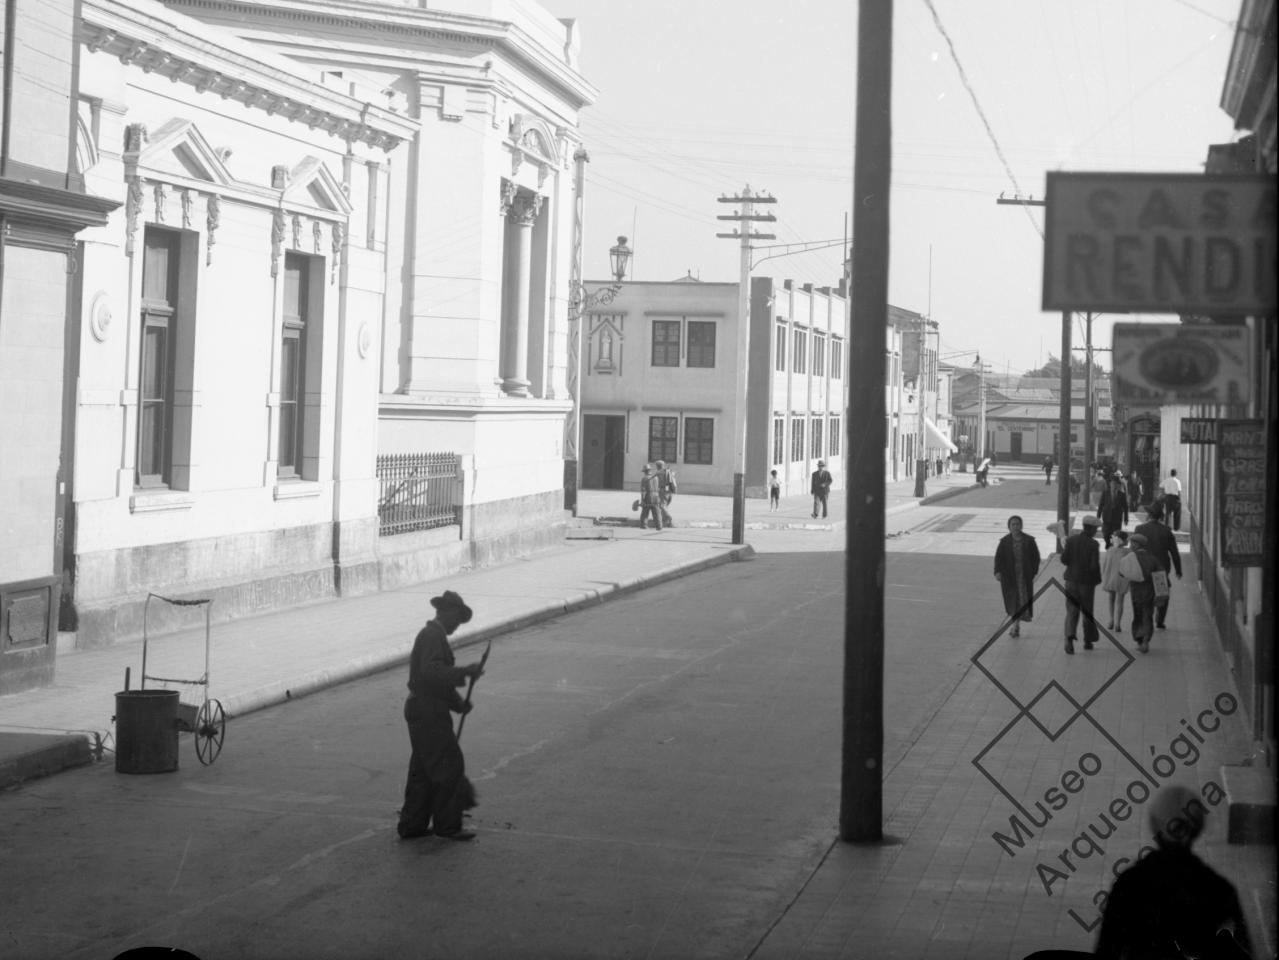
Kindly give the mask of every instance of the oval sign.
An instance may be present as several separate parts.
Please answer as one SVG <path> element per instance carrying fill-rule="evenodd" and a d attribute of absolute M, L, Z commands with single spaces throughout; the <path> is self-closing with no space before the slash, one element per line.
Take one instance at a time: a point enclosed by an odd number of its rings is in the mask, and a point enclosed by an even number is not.
<path fill-rule="evenodd" d="M 1143 351 L 1139 359 L 1139 368 L 1142 375 L 1148 382 L 1163 388 L 1177 390 L 1191 390 L 1209 384 L 1217 374 L 1219 366 L 1219 357 L 1212 345 L 1203 341 L 1187 338 L 1176 338 L 1154 342 Z"/>

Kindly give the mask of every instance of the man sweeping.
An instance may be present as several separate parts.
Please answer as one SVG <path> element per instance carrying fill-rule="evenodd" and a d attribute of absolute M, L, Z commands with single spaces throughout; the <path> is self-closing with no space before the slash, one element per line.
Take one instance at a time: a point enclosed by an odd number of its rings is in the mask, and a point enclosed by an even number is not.
<path fill-rule="evenodd" d="M 473 612 L 456 592 L 447 590 L 430 601 L 437 613 L 416 636 L 409 663 L 409 694 L 404 707 L 412 751 L 397 831 L 402 840 L 432 835 L 465 842 L 474 839 L 475 833 L 462 828 L 463 811 L 476 805 L 473 789 L 465 776 L 464 760 L 453 725 L 451 713 L 468 714 L 472 708 L 469 698 L 463 698 L 457 689 L 484 674 L 482 662 L 458 668 L 448 638 L 460 625 L 471 621 Z"/>

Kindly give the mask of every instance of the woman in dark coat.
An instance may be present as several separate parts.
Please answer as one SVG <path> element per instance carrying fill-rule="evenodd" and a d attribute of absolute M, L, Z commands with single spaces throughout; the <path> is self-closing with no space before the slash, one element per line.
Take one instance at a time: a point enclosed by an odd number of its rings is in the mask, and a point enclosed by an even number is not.
<path fill-rule="evenodd" d="M 1040 555 L 1035 539 L 1023 531 L 1023 519 L 1015 514 L 1008 521 L 1009 533 L 1000 539 L 994 559 L 994 576 L 1000 583 L 1006 612 L 1009 617 L 1015 617 L 1011 632 L 1012 638 L 1020 635 L 1020 621 L 1032 621 L 1033 615 L 1034 581 L 1040 567 Z"/>

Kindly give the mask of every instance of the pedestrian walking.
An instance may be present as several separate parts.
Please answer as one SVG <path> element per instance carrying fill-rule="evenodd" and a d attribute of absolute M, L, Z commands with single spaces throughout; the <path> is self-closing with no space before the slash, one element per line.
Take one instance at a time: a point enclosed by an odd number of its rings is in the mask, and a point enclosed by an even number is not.
<path fill-rule="evenodd" d="M 1051 485 L 1051 477 L 1054 465 L 1053 459 L 1051 455 L 1045 457 L 1042 467 L 1046 478 L 1045 485 Z"/>
<path fill-rule="evenodd" d="M 777 470 L 773 468 L 770 472 L 768 484 L 770 503 L 770 511 L 774 511 L 779 510 L 781 485 Z"/>
<path fill-rule="evenodd" d="M 655 529 L 660 532 L 663 528 L 661 496 L 659 482 L 652 465 L 645 464 L 640 482 L 640 501 L 641 505 L 639 523 L 641 528 L 647 528 L 647 519 L 651 515 L 653 519 Z"/>
<path fill-rule="evenodd" d="M 994 577 L 1000 584 L 1006 614 L 1014 621 L 1009 635 L 1015 638 L 1020 637 L 1020 622 L 1030 622 L 1033 618 L 1034 582 L 1039 570 L 1041 560 L 1038 546 L 1034 538 L 1023 531 L 1024 522 L 1022 516 L 1014 515 L 1006 521 L 1009 533 L 1003 536 L 997 546 L 994 559 Z"/>
<path fill-rule="evenodd" d="M 1192 845 L 1202 831 L 1208 809 L 1195 791 L 1177 783 L 1163 788 L 1151 801 L 1148 817 L 1156 848 L 1119 873 L 1106 900 L 1094 955 L 1105 960 L 1176 957 L 1223 958 L 1252 956 L 1250 939 L 1235 886 L 1192 854 Z"/>
<path fill-rule="evenodd" d="M 978 483 L 983 487 L 988 487 L 988 473 L 991 463 L 991 459 L 986 456 L 979 464 L 975 472 Z"/>
<path fill-rule="evenodd" d="M 1098 631 L 1094 615 L 1095 589 L 1102 582 L 1098 544 L 1095 538 L 1100 521 L 1095 515 L 1087 515 L 1081 519 L 1082 530 L 1068 538 L 1062 552 L 1062 563 L 1065 568 L 1064 585 L 1067 601 L 1064 628 L 1066 654 L 1073 654 L 1080 614 L 1084 614 L 1083 637 L 1085 650 L 1091 650 L 1098 638 Z"/>
<path fill-rule="evenodd" d="M 826 468 L 824 460 L 819 460 L 817 466 L 811 477 L 811 492 L 813 496 L 813 506 L 812 517 L 816 519 L 820 505 L 821 517 L 827 517 L 827 505 L 829 492 L 832 482 L 832 476 Z"/>
<path fill-rule="evenodd" d="M 455 591 L 447 590 L 430 601 L 436 612 L 433 618 L 417 633 L 409 662 L 409 695 L 403 708 L 412 750 L 397 831 L 402 840 L 432 835 L 460 841 L 473 840 L 475 833 L 462 829 L 463 811 L 475 806 L 475 792 L 465 775 L 465 762 L 454 731 L 451 713 L 468 714 L 472 705 L 457 691 L 468 679 L 473 681 L 484 673 L 479 662 L 458 668 L 448 638 L 459 626 L 472 620 L 473 611 Z"/>
<path fill-rule="evenodd" d="M 1174 534 L 1162 521 L 1164 515 L 1162 506 L 1156 502 L 1147 506 L 1147 522 L 1138 525 L 1133 532 L 1141 534 L 1146 538 L 1148 550 L 1165 576 L 1160 583 L 1155 601 L 1154 622 L 1157 629 L 1165 629 L 1170 597 L 1170 583 L 1167 576 L 1174 571 L 1178 580 L 1182 578 L 1181 558 Z"/>
<path fill-rule="evenodd" d="M 1126 492 L 1120 474 L 1113 474 L 1101 496 L 1098 506 L 1098 513 L 1102 522 L 1102 537 L 1105 547 L 1109 550 L 1113 533 L 1129 523 L 1129 506 Z"/>
<path fill-rule="evenodd" d="M 659 491 L 659 506 L 662 516 L 663 525 L 669 527 L 674 525 L 668 508 L 676 492 L 677 486 L 675 474 L 665 461 L 658 459 L 655 472 L 657 478 Z"/>
<path fill-rule="evenodd" d="M 1120 560 L 1119 569 L 1120 575 L 1129 585 L 1132 610 L 1132 634 L 1140 652 L 1148 653 L 1154 627 L 1155 589 L 1154 574 L 1159 572 L 1157 563 L 1148 550 L 1147 536 L 1134 532 L 1129 538 L 1130 553 Z"/>
<path fill-rule="evenodd" d="M 1101 559 L 1102 587 L 1107 594 L 1108 628 L 1119 632 L 1123 630 L 1122 622 L 1129 585 L 1120 572 L 1120 563 L 1130 552 L 1128 541 L 1129 535 L 1125 530 L 1114 531 L 1112 545 L 1108 545 Z"/>
<path fill-rule="evenodd" d="M 1169 470 L 1169 476 L 1164 480 L 1162 485 L 1165 515 L 1168 524 L 1174 532 L 1179 530 L 1181 515 L 1182 484 L 1177 475 L 1177 470 L 1174 468 Z"/>
<path fill-rule="evenodd" d="M 1126 491 L 1129 504 L 1131 509 L 1135 511 L 1142 503 L 1143 497 L 1143 488 L 1140 477 L 1135 468 L 1131 470 L 1126 482 Z"/>

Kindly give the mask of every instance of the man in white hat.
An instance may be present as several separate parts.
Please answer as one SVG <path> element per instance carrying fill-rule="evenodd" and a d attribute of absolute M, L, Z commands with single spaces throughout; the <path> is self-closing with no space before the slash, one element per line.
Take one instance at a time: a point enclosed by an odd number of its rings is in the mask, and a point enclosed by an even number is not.
<path fill-rule="evenodd" d="M 1066 540 L 1061 557 L 1064 568 L 1064 584 L 1067 600 L 1064 629 L 1066 654 L 1073 654 L 1080 611 L 1085 614 L 1083 632 L 1085 650 L 1091 650 L 1098 638 L 1098 629 L 1093 615 L 1096 586 L 1101 582 L 1100 555 L 1099 546 L 1095 538 L 1100 522 L 1096 515 L 1087 515 L 1081 519 L 1081 532 L 1073 534 Z"/>
<path fill-rule="evenodd" d="M 1192 844 L 1203 829 L 1207 806 L 1193 790 L 1179 784 L 1165 787 L 1150 801 L 1149 822 L 1156 849 L 1120 872 L 1105 903 L 1094 956 L 1101 958 L 1226 957 L 1251 956 L 1251 946 L 1238 895 L 1233 885 L 1191 853 Z"/>
<path fill-rule="evenodd" d="M 409 663 L 409 694 L 404 709 L 412 750 L 397 832 L 403 840 L 432 835 L 461 841 L 474 840 L 475 833 L 461 829 L 463 811 L 475 805 L 474 792 L 465 776 L 464 760 L 453 726 L 451 713 L 467 714 L 472 707 L 457 690 L 469 679 L 476 679 L 484 673 L 479 662 L 458 668 L 448 638 L 460 625 L 471 621 L 473 612 L 456 592 L 448 590 L 430 601 L 437 613 L 416 636 Z"/>
<path fill-rule="evenodd" d="M 829 492 L 832 482 L 832 477 L 825 464 L 824 460 L 818 460 L 817 468 L 813 473 L 811 479 L 811 491 L 814 499 L 812 517 L 817 519 L 819 506 L 823 518 L 827 517 L 827 505 Z"/>

